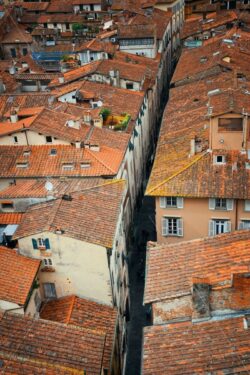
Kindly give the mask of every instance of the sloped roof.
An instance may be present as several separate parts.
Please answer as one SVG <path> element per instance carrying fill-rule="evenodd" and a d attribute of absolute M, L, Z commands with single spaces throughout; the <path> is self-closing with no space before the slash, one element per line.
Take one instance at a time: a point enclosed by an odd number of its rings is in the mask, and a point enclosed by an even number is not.
<path fill-rule="evenodd" d="M 100 332 L 105 333 L 106 337 L 104 353 L 103 365 L 106 369 L 110 368 L 115 336 L 117 314 L 117 310 L 110 306 L 102 304 L 75 296 L 71 296 L 67 297 L 63 297 L 46 303 L 40 315 L 42 319 L 50 320 L 82 327 Z"/>
<path fill-rule="evenodd" d="M 1 212 L 0 215 L 0 225 L 18 224 L 21 222 L 23 214 L 22 213 L 10 212 Z"/>
<path fill-rule="evenodd" d="M 113 243 L 120 207 L 123 197 L 125 185 L 125 180 L 113 180 L 112 182 L 108 182 L 98 186 L 85 190 L 81 192 L 72 194 L 72 200 L 58 199 L 51 201 L 30 206 L 27 210 L 14 236 L 16 239 L 47 231 L 55 232 L 58 227 L 64 232 L 61 235 L 96 244 L 109 248 L 111 248 Z"/>
<path fill-rule="evenodd" d="M 40 265 L 40 260 L 32 259 L 18 254 L 15 250 L 7 248 L 0 246 L 0 300 L 2 300 L 15 303 L 23 306 L 27 300 L 28 296 L 37 273 Z"/>
<path fill-rule="evenodd" d="M 3 366 L 6 367 L 6 373 L 9 373 L 7 368 L 18 368 L 19 373 L 29 375 L 31 367 L 36 374 L 45 367 L 46 373 L 54 375 L 59 374 L 67 375 L 72 374 L 82 374 L 84 370 L 91 375 L 99 375 L 102 367 L 103 353 L 105 339 L 105 335 L 96 331 L 88 330 L 84 328 L 38 319 L 33 319 L 16 314 L 0 314 L 0 326 L 1 334 L 0 338 L 1 356 L 4 360 Z M 8 365 L 6 366 L 5 359 Z"/>
<path fill-rule="evenodd" d="M 249 347 L 250 343 L 250 329 L 244 329 L 243 317 L 237 317 L 216 321 L 202 322 L 194 324 L 189 322 L 175 324 L 159 325 L 144 328 L 144 337 L 142 367 L 142 375 L 162 375 L 163 373 L 175 375 L 208 374 L 241 374 L 248 373 L 250 369 Z"/>
<path fill-rule="evenodd" d="M 224 234 L 213 237 L 182 242 L 177 244 L 172 244 L 153 247 L 149 250 L 147 260 L 147 272 L 144 299 L 144 303 L 187 295 L 191 294 L 192 281 L 194 277 L 199 278 L 206 278 L 213 287 L 222 287 L 227 285 L 231 285 L 233 273 L 248 273 L 250 270 L 250 230 Z"/>

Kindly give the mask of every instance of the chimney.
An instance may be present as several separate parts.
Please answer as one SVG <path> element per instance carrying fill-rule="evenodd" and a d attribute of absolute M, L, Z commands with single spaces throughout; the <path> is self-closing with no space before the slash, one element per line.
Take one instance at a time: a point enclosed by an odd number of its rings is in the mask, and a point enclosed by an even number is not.
<path fill-rule="evenodd" d="M 207 279 L 197 279 L 193 281 L 192 292 L 192 296 L 193 310 L 192 319 L 193 321 L 198 320 L 210 319 L 210 306 L 209 302 L 210 290 L 210 286 Z"/>
<path fill-rule="evenodd" d="M 75 144 L 76 148 L 79 148 L 77 149 L 81 148 L 81 141 L 76 141 Z"/>
<path fill-rule="evenodd" d="M 18 115 L 16 110 L 14 109 L 13 108 L 10 112 L 10 117 L 11 123 L 16 123 L 18 120 Z"/>

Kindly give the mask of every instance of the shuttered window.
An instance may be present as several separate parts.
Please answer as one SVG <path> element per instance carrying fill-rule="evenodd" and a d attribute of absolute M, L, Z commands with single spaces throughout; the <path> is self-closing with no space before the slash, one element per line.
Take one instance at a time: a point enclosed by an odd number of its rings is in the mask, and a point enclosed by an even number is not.
<path fill-rule="evenodd" d="M 220 219 L 213 219 L 209 221 L 209 236 L 214 236 L 219 234 L 231 232 L 231 222 L 230 220 Z"/>
<path fill-rule="evenodd" d="M 175 197 L 169 196 L 171 197 L 160 197 L 160 208 L 183 208 L 183 198 L 181 197 Z"/>
<path fill-rule="evenodd" d="M 183 236 L 183 221 L 181 218 L 169 217 L 163 217 L 162 220 L 162 236 Z"/>
<path fill-rule="evenodd" d="M 233 210 L 233 205 L 234 201 L 233 199 L 217 198 L 209 198 L 209 209 L 212 210 Z"/>

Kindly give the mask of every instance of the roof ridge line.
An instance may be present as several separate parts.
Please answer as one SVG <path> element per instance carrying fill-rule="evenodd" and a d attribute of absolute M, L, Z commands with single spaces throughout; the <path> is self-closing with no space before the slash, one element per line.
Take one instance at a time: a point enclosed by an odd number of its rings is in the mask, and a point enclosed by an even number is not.
<path fill-rule="evenodd" d="M 75 304 L 76 296 L 74 296 L 76 295 L 72 296 L 72 300 L 71 305 L 69 311 L 69 312 L 66 323 L 68 324 L 70 321 L 73 310 L 74 304 Z"/>
<path fill-rule="evenodd" d="M 205 151 L 205 152 L 190 163 L 189 164 L 166 179 L 164 180 L 153 188 L 151 190 L 147 191 L 146 190 L 146 194 L 150 194 L 155 190 L 165 183 L 169 181 L 183 172 L 189 168 L 198 161 L 205 155 L 209 152 L 207 151 Z"/>

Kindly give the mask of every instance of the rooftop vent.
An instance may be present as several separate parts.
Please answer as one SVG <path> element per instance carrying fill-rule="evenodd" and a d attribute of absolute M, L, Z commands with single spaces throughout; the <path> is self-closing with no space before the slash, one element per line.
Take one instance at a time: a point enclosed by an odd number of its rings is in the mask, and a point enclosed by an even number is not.
<path fill-rule="evenodd" d="M 208 60 L 209 59 L 205 56 L 203 56 L 200 58 L 200 62 L 203 63 L 207 62 Z"/>
<path fill-rule="evenodd" d="M 79 129 L 80 129 L 80 120 L 75 120 L 71 119 L 73 120 L 67 120 L 66 122 L 66 126 L 70 128 Z"/>
<path fill-rule="evenodd" d="M 72 201 L 72 199 L 73 199 L 71 195 L 68 194 L 64 194 L 62 197 L 62 199 L 68 201 Z"/>

